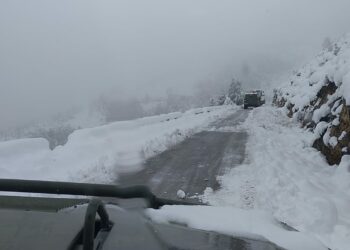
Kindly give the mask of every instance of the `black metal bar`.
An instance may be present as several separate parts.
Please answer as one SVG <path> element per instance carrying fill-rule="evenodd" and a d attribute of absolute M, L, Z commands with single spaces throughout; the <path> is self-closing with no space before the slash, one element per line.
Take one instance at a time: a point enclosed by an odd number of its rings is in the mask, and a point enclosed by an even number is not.
<path fill-rule="evenodd" d="M 96 199 L 92 199 L 89 203 L 85 216 L 84 226 L 83 233 L 83 250 L 94 250 L 95 231 L 96 213 L 100 216 L 101 220 L 101 230 L 106 230 L 106 231 L 110 230 L 111 226 L 111 225 L 107 211 L 105 209 L 104 205 L 101 201 L 101 200 Z"/>
<path fill-rule="evenodd" d="M 158 198 L 153 194 L 147 186 L 134 186 L 122 188 L 115 185 L 80 183 L 67 182 L 45 181 L 30 180 L 8 179 L 0 179 L 0 191 L 17 192 L 35 193 L 58 194 L 92 196 L 103 197 L 126 198 L 145 198 L 149 203 L 149 207 L 157 209 L 164 205 L 199 205 L 194 203 L 190 203 L 185 201 L 170 200 Z"/>
<path fill-rule="evenodd" d="M 170 200 L 172 199 L 158 198 L 158 197 L 156 198 L 157 204 L 157 208 L 159 208 L 165 205 L 207 205 L 204 203 L 198 203 L 186 201 Z"/>

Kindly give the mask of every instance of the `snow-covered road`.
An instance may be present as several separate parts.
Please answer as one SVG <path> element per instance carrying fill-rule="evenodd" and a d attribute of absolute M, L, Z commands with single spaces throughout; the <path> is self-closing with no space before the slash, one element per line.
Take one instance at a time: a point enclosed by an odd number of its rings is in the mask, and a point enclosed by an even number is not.
<path fill-rule="evenodd" d="M 214 208 L 201 207 L 173 206 L 165 207 L 158 211 L 150 210 L 149 214 L 152 219 L 165 223 L 177 221 L 198 229 L 211 230 L 233 235 L 257 234 L 264 237 L 287 249 L 318 250 L 328 247 L 333 249 L 346 250 L 349 244 L 349 217 L 347 213 L 350 206 L 349 193 L 346 188 L 349 183 L 341 173 L 347 173 L 342 170 L 343 166 L 336 170 L 328 165 L 321 154 L 311 147 L 313 135 L 301 129 L 280 110 L 269 106 L 265 106 L 251 110 L 245 122 L 233 122 L 226 118 L 211 129 L 215 133 L 226 133 L 227 137 L 237 134 L 249 133 L 245 160 L 240 162 L 232 161 L 237 155 L 236 149 L 239 145 L 232 143 L 227 147 L 219 146 L 220 142 L 226 146 L 227 140 L 216 143 L 215 139 L 190 144 L 185 142 L 196 141 L 196 137 L 186 140 L 173 149 L 156 156 L 142 172 L 133 176 L 133 180 L 141 180 L 141 183 L 155 186 L 154 190 L 158 195 L 169 198 L 176 198 L 176 190 L 174 185 L 185 190 L 189 185 L 184 185 L 182 177 L 196 188 L 197 182 L 189 170 L 197 168 L 198 162 L 192 159 L 206 159 L 208 153 L 204 148 L 210 148 L 209 152 L 217 152 L 213 147 L 222 151 L 220 157 L 225 163 L 225 171 L 217 178 L 221 187 L 218 191 L 210 187 L 211 180 L 203 186 L 208 186 L 201 198 L 204 202 L 209 202 Z M 300 233 L 288 231 L 281 226 L 275 218 L 298 229 Z M 212 166 L 204 166 L 205 173 L 210 174 L 210 168 L 216 165 L 211 162 Z M 197 150 L 204 152 L 196 157 Z M 132 184 L 132 178 L 126 181 Z M 200 137 L 207 136 L 201 132 Z M 198 176 L 205 179 L 203 175 Z M 234 138 L 239 142 L 238 137 Z M 212 177 L 218 174 L 214 173 Z"/>
<path fill-rule="evenodd" d="M 149 186 L 156 195 L 165 198 L 171 199 L 184 198 L 184 193 L 187 198 L 202 194 L 207 187 L 215 190 L 220 187 L 217 181 L 217 176 L 222 174 L 229 169 L 243 162 L 245 155 L 245 146 L 247 139 L 247 134 L 243 131 L 225 131 L 229 127 L 233 127 L 243 123 L 247 116 L 249 111 L 241 109 L 231 115 L 213 122 L 209 127 L 207 131 L 203 131 L 192 136 L 171 148 L 151 158 L 146 161 L 142 170 L 132 174 L 119 175 L 118 183 L 126 186 L 138 184 Z M 179 190 L 182 190 L 181 195 L 177 195 Z"/>
<path fill-rule="evenodd" d="M 130 121 L 113 123 L 105 126 L 75 131 L 70 137 L 67 144 L 50 151 L 47 142 L 43 139 L 27 139 L 4 142 L 0 143 L 0 169 L 2 178 L 23 178 L 107 182 L 114 181 L 117 175 L 125 172 L 136 171 L 143 166 L 143 161 L 179 144 L 194 135 L 204 131 L 210 131 L 220 134 L 249 133 L 245 151 L 245 161 L 236 163 L 229 157 L 235 157 L 234 147 L 226 147 L 221 159 L 230 171 L 224 171 L 218 179 L 221 188 L 217 190 L 208 188 L 200 198 L 214 207 L 167 206 L 159 210 L 151 210 L 148 214 L 153 220 L 170 223 L 176 221 L 195 228 L 215 231 L 231 235 L 252 234 L 262 236 L 288 249 L 316 250 L 325 249 L 320 242 L 334 250 L 348 250 L 350 245 L 350 175 L 348 171 L 350 163 L 349 157 L 345 159 L 339 167 L 330 167 L 320 153 L 311 147 L 314 135 L 302 129 L 284 114 L 282 110 L 268 106 L 257 108 L 249 112 L 248 118 L 242 123 L 230 123 L 228 118 L 240 108 L 234 107 L 215 107 L 191 110 L 184 113 L 175 113 Z M 288 231 L 276 219 L 284 222 L 298 229 L 301 233 Z M 213 122 L 221 119 L 221 125 L 212 127 Z M 206 156 L 199 154 L 194 163 Z M 169 175 L 168 179 L 177 179 L 179 176 Z M 189 150 L 191 155 L 195 155 L 194 151 Z M 222 141 L 229 142 L 229 137 Z M 215 183 L 214 179 L 207 182 Z M 198 169 L 200 164 L 195 164 Z"/>
<path fill-rule="evenodd" d="M 247 160 L 241 165 L 234 168 L 219 179 L 223 188 L 216 192 L 208 190 L 201 199 L 215 206 L 229 206 L 246 210 L 261 209 L 301 231 L 316 237 L 331 249 L 348 250 L 350 245 L 350 175 L 345 164 L 338 167 L 332 167 L 327 164 L 323 156 L 315 149 L 311 147 L 313 140 L 313 134 L 300 128 L 280 110 L 273 107 L 265 106 L 253 110 L 245 122 L 240 127 L 246 129 L 249 135 L 247 146 Z"/>

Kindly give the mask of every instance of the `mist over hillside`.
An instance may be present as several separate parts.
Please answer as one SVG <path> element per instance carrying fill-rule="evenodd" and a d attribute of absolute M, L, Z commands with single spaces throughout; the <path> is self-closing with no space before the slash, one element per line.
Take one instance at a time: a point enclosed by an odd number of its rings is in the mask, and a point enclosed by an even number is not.
<path fill-rule="evenodd" d="M 229 104 L 224 102 L 227 98 L 231 98 L 231 103 L 236 102 L 236 95 L 241 97 L 242 91 L 242 83 L 232 78 L 231 82 L 224 82 L 214 85 L 209 82 L 203 82 L 198 84 L 194 95 L 186 95 L 178 94 L 169 89 L 164 97 L 150 97 L 148 94 L 141 98 L 120 98 L 112 94 L 100 96 L 87 105 L 68 109 L 64 112 L 57 113 L 53 113 L 50 117 L 23 125 L 0 129 L 0 141 L 4 141 L 22 138 L 44 138 L 48 140 L 50 149 L 54 149 L 57 145 L 64 145 L 67 141 L 70 134 L 78 129 L 95 127 L 113 122 L 131 120 L 148 116 L 152 116 L 176 112 L 184 112 L 190 109 L 195 108 L 220 105 Z M 232 85 L 238 84 L 233 91 Z"/>

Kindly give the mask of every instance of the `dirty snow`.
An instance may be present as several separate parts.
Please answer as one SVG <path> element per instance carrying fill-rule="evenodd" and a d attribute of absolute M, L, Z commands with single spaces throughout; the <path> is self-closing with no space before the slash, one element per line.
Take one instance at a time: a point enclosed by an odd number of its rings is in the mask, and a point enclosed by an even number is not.
<path fill-rule="evenodd" d="M 227 174 L 219 178 L 222 188 L 218 191 L 207 190 L 201 199 L 213 205 L 218 206 L 228 206 L 248 210 L 263 210 L 271 214 L 276 218 L 303 232 L 313 235 L 331 249 L 348 250 L 350 245 L 350 175 L 349 171 L 350 163 L 350 157 L 345 157 L 339 167 L 330 167 L 326 162 L 323 156 L 311 146 L 315 135 L 298 127 L 296 123 L 286 117 L 283 110 L 265 106 L 253 110 L 243 125 L 247 129 L 249 136 L 247 147 L 247 158 L 243 164 L 230 170 Z M 305 247 L 300 249 L 310 249 Z"/>
<path fill-rule="evenodd" d="M 0 142 L 0 178 L 16 178 L 35 179 L 101 182 L 106 183 L 113 181 L 117 178 L 118 173 L 134 171 L 140 168 L 146 158 L 163 151 L 186 138 L 194 133 L 202 131 L 213 121 L 231 114 L 238 108 L 234 106 L 222 106 L 193 109 L 183 113 L 179 112 L 127 121 L 113 123 L 99 127 L 77 130 L 69 136 L 68 141 L 64 146 L 59 146 L 51 151 L 46 140 L 41 138 L 15 140 Z"/>

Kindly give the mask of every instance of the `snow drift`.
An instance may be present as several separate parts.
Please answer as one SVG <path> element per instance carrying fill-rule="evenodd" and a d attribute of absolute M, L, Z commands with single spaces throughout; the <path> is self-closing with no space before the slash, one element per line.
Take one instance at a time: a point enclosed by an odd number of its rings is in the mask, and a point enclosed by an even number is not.
<path fill-rule="evenodd" d="M 50 151 L 48 142 L 44 138 L 24 139 L 0 142 L 0 178 L 15 178 L 72 181 L 84 181 L 108 183 L 117 180 L 118 173 L 135 171 L 142 167 L 142 162 L 147 158 L 165 150 L 196 132 L 206 129 L 211 122 L 231 114 L 236 108 L 232 106 L 223 106 L 219 107 L 213 107 L 193 109 L 183 113 L 179 112 L 127 121 L 113 123 L 93 128 L 77 130 L 69 136 L 68 141 L 64 146 L 59 146 Z"/>

